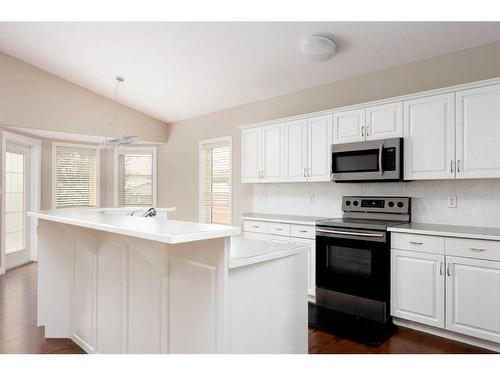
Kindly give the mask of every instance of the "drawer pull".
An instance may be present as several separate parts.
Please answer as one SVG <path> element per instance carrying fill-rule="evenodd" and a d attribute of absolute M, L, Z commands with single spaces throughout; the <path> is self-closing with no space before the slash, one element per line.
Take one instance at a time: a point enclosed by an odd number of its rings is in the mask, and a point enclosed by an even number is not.
<path fill-rule="evenodd" d="M 307 233 L 309 231 L 305 230 L 299 230 L 299 232 L 303 233 Z"/>
<path fill-rule="evenodd" d="M 256 225 L 254 225 L 253 228 L 260 228 L 260 226 Z"/>
<path fill-rule="evenodd" d="M 484 248 L 479 248 L 471 247 L 470 250 L 476 252 L 482 252 L 487 250 Z"/>
<path fill-rule="evenodd" d="M 410 241 L 409 242 L 410 244 L 415 245 L 422 245 L 423 243 L 422 242 Z"/>
<path fill-rule="evenodd" d="M 280 231 L 283 229 L 281 228 L 275 228 L 275 230 Z"/>

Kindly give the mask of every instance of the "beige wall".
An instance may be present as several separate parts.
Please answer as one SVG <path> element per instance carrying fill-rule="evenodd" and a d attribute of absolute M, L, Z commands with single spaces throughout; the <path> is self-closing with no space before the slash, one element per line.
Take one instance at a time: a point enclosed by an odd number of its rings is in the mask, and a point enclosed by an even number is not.
<path fill-rule="evenodd" d="M 110 120 L 112 100 L 92 92 L 6 54 L 0 52 L 0 125 L 51 130 L 80 134 L 105 136 L 134 135 L 140 136 L 140 140 L 162 142 L 166 141 L 168 129 L 165 123 L 127 107 L 120 105 L 117 112 L 117 120 L 107 135 L 107 126 Z M 110 77 L 110 84 L 113 84 L 114 77 Z"/>
<path fill-rule="evenodd" d="M 270 99 L 241 106 L 181 121 L 170 125 L 168 143 L 159 148 L 159 206 L 177 206 L 178 210 L 171 217 L 188 220 L 197 220 L 198 162 L 198 140 L 229 135 L 233 136 L 233 223 L 238 224 L 241 213 L 251 208 L 252 185 L 240 184 L 240 133 L 238 126 L 250 123 L 269 120 L 395 96 L 500 76 L 500 41 L 457 52 L 348 79 Z"/>

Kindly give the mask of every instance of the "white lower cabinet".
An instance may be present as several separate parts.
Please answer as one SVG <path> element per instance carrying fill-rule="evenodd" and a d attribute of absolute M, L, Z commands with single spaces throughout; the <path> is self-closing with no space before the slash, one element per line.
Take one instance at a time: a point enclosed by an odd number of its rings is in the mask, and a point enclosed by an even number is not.
<path fill-rule="evenodd" d="M 291 224 L 280 222 L 265 222 L 257 220 L 248 220 L 244 219 L 243 226 L 242 238 L 251 239 L 277 243 L 308 246 L 307 260 L 308 280 L 308 294 L 314 298 L 315 294 L 315 269 L 316 265 L 315 258 L 315 225 L 307 225 Z M 282 233 L 278 232 L 279 229 Z"/>
<path fill-rule="evenodd" d="M 446 303 L 447 310 L 446 317 L 446 329 L 500 343 L 500 262 L 454 257 L 447 257 L 447 264 Z"/>
<path fill-rule="evenodd" d="M 445 308 L 444 291 L 445 287 L 444 264 L 445 259 L 444 255 L 422 253 L 410 251 L 396 250 L 392 250 L 391 257 L 391 314 L 394 316 L 442 328 L 444 328 L 444 316 Z"/>
<path fill-rule="evenodd" d="M 310 296 L 315 296 L 315 264 L 316 266 L 315 257 L 315 240 L 298 238 L 292 238 L 291 241 L 292 245 L 301 245 L 308 246 L 309 248 L 307 256 L 308 262 L 308 292 Z"/>
<path fill-rule="evenodd" d="M 405 244 L 412 241 L 412 234 L 393 233 L 391 255 L 391 315 L 395 317 L 458 333 L 455 339 L 467 341 L 465 335 L 497 343 L 496 350 L 500 350 L 500 310 L 500 257 L 494 250 L 498 250 L 500 242 L 488 240 L 475 240 L 464 238 L 447 238 L 431 236 L 441 241 L 430 242 L 420 251 L 408 251 Z M 415 235 L 415 243 L 425 245 L 420 236 Z M 438 247 L 438 243 L 444 243 L 444 249 Z"/>

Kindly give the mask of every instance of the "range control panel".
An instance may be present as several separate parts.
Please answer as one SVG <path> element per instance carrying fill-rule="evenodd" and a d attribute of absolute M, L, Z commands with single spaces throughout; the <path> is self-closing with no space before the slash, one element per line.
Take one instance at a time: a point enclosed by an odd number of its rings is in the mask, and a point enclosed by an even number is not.
<path fill-rule="evenodd" d="M 342 210 L 348 212 L 367 212 L 390 213 L 408 214 L 410 211 L 410 197 L 373 197 L 351 196 L 345 196 L 343 199 Z"/>

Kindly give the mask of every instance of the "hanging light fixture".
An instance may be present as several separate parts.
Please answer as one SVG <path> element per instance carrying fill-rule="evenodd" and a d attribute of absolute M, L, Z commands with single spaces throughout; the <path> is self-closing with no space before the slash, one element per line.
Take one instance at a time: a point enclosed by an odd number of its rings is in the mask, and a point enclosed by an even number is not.
<path fill-rule="evenodd" d="M 120 146 L 136 144 L 138 141 L 138 136 L 123 136 L 119 137 L 112 138 L 106 137 L 104 141 L 100 145 L 101 148 L 106 149 L 112 149 Z M 124 82 L 125 78 L 121 76 L 115 76 L 116 82 L 113 100 L 112 109 L 112 113 L 111 120 L 108 126 L 108 134 L 111 127 L 114 122 L 116 116 L 117 108 L 117 99 L 118 91 L 120 84 Z"/>

